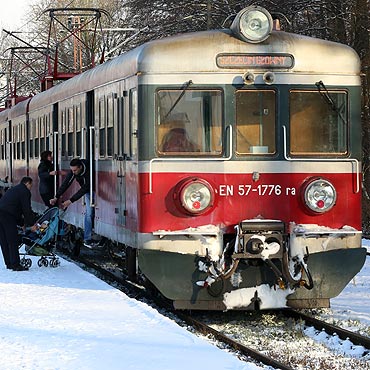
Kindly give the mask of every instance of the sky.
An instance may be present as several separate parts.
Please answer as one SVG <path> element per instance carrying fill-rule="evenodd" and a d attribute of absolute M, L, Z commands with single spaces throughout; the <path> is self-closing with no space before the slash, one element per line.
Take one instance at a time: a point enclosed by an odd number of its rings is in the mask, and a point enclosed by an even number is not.
<path fill-rule="evenodd" d="M 37 0 L 8 0 L 10 1 L 3 2 L 0 14 L 0 26 L 2 30 L 4 28 L 9 31 L 13 31 L 17 29 L 22 26 L 25 22 L 24 17 L 28 9 L 28 6 Z"/>
<path fill-rule="evenodd" d="M 5 269 L 0 256 L 0 346 L 1 350 L 0 363 L 0 370 L 69 370 L 73 369 L 86 370 L 160 370 L 216 369 L 221 370 L 254 370 L 263 368 L 250 363 L 243 362 L 234 355 L 217 347 L 202 337 L 198 337 L 144 303 L 132 299 L 71 262 L 61 259 L 61 265 L 56 268 L 37 266 L 38 257 L 32 257 L 33 263 L 29 271 L 17 272 Z M 351 317 L 370 327 L 370 294 L 369 290 L 370 272 L 370 258 L 367 258 L 366 265 L 340 296 L 332 301 L 332 315 L 335 320 L 347 320 Z M 340 351 L 345 352 L 350 356 L 361 356 L 364 352 L 363 348 L 353 347 L 339 340 L 330 344 Z M 305 334 L 317 340 L 324 341 L 323 333 L 314 331 L 311 327 Z"/>

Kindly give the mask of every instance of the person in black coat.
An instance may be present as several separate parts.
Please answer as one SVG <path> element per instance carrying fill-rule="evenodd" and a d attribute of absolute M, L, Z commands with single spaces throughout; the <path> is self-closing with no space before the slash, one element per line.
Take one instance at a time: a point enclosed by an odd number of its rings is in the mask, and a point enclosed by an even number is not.
<path fill-rule="evenodd" d="M 39 192 L 42 199 L 45 205 L 50 208 L 51 206 L 50 201 L 54 196 L 54 176 L 58 174 L 58 172 L 54 170 L 52 160 L 52 152 L 47 150 L 41 153 L 41 158 L 40 163 L 38 167 L 39 185 Z"/>
<path fill-rule="evenodd" d="M 17 224 L 21 223 L 23 217 L 25 226 L 33 225 L 30 230 L 33 232 L 37 230 L 37 225 L 34 225 L 35 218 L 31 206 L 31 198 L 32 178 L 24 176 L 19 184 L 9 189 L 0 199 L 0 243 L 3 256 L 6 267 L 15 271 L 19 271 L 28 270 L 28 268 L 20 265 L 20 260 L 18 248 L 20 243 L 17 227 Z"/>
<path fill-rule="evenodd" d="M 84 245 L 89 248 L 95 247 L 95 243 L 92 239 L 92 234 L 94 215 L 94 209 L 89 202 L 94 201 L 94 199 L 90 199 L 90 180 L 89 161 L 84 159 L 75 158 L 70 161 L 70 170 L 57 192 L 54 198 L 50 200 L 51 205 L 56 204 L 58 200 L 67 190 L 70 187 L 74 180 L 76 180 L 80 186 L 80 189 L 67 200 L 64 201 L 61 205 L 63 209 L 65 209 L 74 202 L 81 198 L 83 196 L 85 196 L 85 204 L 86 210 L 84 220 Z M 94 193 L 92 193 L 92 197 L 94 198 Z"/>

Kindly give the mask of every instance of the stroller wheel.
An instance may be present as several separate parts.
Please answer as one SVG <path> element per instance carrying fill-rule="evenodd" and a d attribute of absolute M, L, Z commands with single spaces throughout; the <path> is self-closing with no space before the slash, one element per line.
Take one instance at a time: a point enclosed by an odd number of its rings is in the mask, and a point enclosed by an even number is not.
<path fill-rule="evenodd" d="M 38 260 L 38 266 L 40 267 L 44 266 L 45 267 L 49 266 L 47 265 L 49 264 L 47 259 L 44 256 L 42 257 Z"/>
<path fill-rule="evenodd" d="M 20 265 L 24 267 L 28 266 L 27 265 L 27 259 L 23 256 L 20 260 Z"/>
<path fill-rule="evenodd" d="M 30 268 L 32 265 L 32 260 L 30 258 L 26 258 L 28 259 L 25 259 L 25 266 L 26 268 Z"/>
<path fill-rule="evenodd" d="M 50 266 L 54 268 L 58 267 L 59 265 L 60 267 L 60 262 L 58 258 L 54 258 L 50 260 Z"/>

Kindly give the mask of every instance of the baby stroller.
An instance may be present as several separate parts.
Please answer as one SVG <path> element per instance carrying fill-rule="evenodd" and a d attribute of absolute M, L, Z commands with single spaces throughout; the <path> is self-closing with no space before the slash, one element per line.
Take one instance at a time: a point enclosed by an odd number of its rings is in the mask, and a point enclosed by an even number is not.
<path fill-rule="evenodd" d="M 22 242 L 19 248 L 20 249 L 24 247 L 25 252 L 20 252 L 21 259 L 20 262 L 22 266 L 29 268 L 32 264 L 31 258 L 25 258 L 28 256 L 40 256 L 38 263 L 39 267 L 43 266 L 58 267 L 60 264 L 59 258 L 51 251 L 55 246 L 56 236 L 63 234 L 63 228 L 61 224 L 59 210 L 56 206 L 45 211 L 37 221 L 38 231 L 32 232 L 29 230 L 22 234 Z"/>

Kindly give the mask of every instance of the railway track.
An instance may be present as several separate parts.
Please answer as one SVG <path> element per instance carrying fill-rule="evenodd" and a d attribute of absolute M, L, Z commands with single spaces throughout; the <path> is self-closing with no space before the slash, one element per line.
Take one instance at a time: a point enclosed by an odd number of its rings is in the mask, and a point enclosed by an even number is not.
<path fill-rule="evenodd" d="M 221 330 L 217 330 L 204 321 L 197 318 L 184 312 L 174 311 L 168 302 L 160 297 L 151 295 L 143 285 L 134 283 L 127 280 L 121 268 L 119 268 L 114 264 L 108 263 L 109 267 L 98 264 L 95 260 L 97 256 L 86 256 L 82 255 L 78 257 L 67 257 L 90 269 L 101 278 L 122 291 L 129 296 L 136 299 L 144 300 L 150 304 L 155 304 L 164 314 L 169 316 L 180 323 L 182 322 L 192 327 L 196 331 L 204 335 L 213 337 L 220 345 L 225 345 L 229 348 L 237 352 L 238 356 L 248 361 L 254 361 L 278 369 L 293 369 L 292 365 L 281 360 L 265 354 L 265 350 L 257 350 L 225 334 Z M 358 334 L 327 323 L 295 310 L 288 309 L 281 311 L 284 316 L 291 319 L 302 321 L 308 326 L 312 326 L 319 330 L 325 330 L 328 335 L 335 335 L 344 340 L 348 339 L 354 344 L 362 346 L 370 352 L 370 338 L 362 336 Z M 105 261 L 110 261 L 108 257 Z"/>
<path fill-rule="evenodd" d="M 353 344 L 362 346 L 370 351 L 370 338 L 358 334 L 328 323 L 324 321 L 318 319 L 295 310 L 288 309 L 281 311 L 284 315 L 291 318 L 300 320 L 304 321 L 307 326 L 312 326 L 316 329 L 320 331 L 325 330 L 326 333 L 330 335 L 337 335 L 340 339 L 345 340 L 349 339 Z"/>

